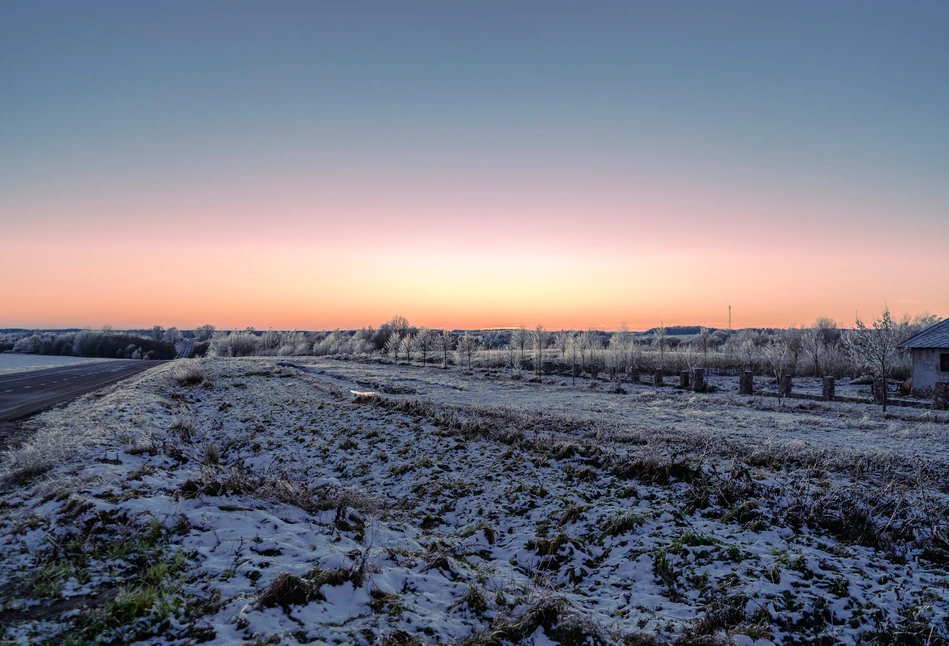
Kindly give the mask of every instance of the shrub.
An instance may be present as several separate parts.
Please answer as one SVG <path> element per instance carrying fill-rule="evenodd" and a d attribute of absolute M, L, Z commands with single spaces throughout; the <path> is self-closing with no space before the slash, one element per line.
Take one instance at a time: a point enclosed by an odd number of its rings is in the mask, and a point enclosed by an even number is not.
<path fill-rule="evenodd" d="M 178 385 L 185 386 L 195 386 L 210 383 L 210 379 L 201 361 L 189 361 L 186 363 L 176 367 L 173 373 L 173 378 Z"/>

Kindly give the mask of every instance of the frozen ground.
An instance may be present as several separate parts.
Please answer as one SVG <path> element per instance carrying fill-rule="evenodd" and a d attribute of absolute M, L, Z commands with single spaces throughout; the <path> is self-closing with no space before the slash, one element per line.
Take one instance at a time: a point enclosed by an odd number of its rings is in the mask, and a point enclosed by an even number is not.
<path fill-rule="evenodd" d="M 943 644 L 949 635 L 947 577 L 947 417 L 906 408 L 884 418 L 877 407 L 754 398 L 627 386 L 624 395 L 559 379 L 511 382 L 500 375 L 428 368 L 309 360 L 216 360 L 166 366 L 32 420 L 33 437 L 0 461 L 0 640 L 23 642 L 92 641 L 186 643 L 628 643 L 916 643 Z M 181 365 L 202 366 L 186 375 Z"/>
<path fill-rule="evenodd" d="M 0 375 L 15 372 L 73 365 L 108 360 L 104 359 L 64 356 L 55 356 L 7 353 L 0 353 Z"/>
<path fill-rule="evenodd" d="M 543 377 L 540 383 L 510 380 L 505 372 L 477 372 L 469 377 L 456 370 L 442 370 L 403 365 L 395 372 L 389 364 L 368 364 L 311 360 L 294 363 L 317 370 L 323 379 L 338 379 L 340 385 L 365 390 L 381 390 L 385 396 L 397 399 L 423 398 L 454 405 L 499 406 L 567 416 L 578 416 L 598 426 L 651 435 L 658 433 L 702 442 L 706 438 L 734 442 L 743 447 L 777 446 L 810 451 L 834 450 L 835 456 L 845 456 L 848 460 L 876 454 L 897 454 L 911 460 L 917 457 L 949 463 L 949 413 L 935 414 L 924 410 L 891 408 L 887 417 L 882 416 L 878 406 L 789 400 L 782 405 L 773 397 L 739 397 L 736 379 L 714 378 L 721 391 L 701 396 L 669 386 L 658 389 L 644 385 L 623 384 L 626 395 L 614 394 L 609 383 L 577 379 L 575 387 L 569 378 Z M 810 385 L 808 380 L 800 380 L 801 392 Z M 765 387 L 765 378 L 758 377 L 758 384 Z"/>

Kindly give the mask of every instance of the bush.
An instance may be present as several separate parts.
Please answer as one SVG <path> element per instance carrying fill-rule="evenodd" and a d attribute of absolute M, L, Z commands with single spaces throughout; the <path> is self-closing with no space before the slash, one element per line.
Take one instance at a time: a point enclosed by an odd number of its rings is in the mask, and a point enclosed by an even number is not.
<path fill-rule="evenodd" d="M 192 360 L 185 364 L 177 366 L 173 373 L 173 378 L 178 385 L 185 386 L 198 386 L 206 383 L 210 383 L 210 379 L 204 367 L 203 362 Z"/>

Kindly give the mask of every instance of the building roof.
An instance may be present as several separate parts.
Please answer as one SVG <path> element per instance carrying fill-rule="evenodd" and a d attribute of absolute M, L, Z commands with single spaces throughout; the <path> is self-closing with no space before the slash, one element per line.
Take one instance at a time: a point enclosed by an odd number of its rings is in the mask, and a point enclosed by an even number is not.
<path fill-rule="evenodd" d="M 926 329 L 900 344 L 900 348 L 916 348 L 921 349 L 944 348 L 949 348 L 949 318 Z"/>

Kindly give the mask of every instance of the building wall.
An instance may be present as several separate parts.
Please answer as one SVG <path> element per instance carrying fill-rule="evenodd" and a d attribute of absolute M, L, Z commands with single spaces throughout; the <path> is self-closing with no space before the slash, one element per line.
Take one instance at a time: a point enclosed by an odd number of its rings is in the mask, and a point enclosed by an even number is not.
<path fill-rule="evenodd" d="M 949 381 L 949 372 L 940 372 L 940 354 L 949 353 L 949 348 L 944 349 L 912 349 L 913 371 L 913 389 L 917 391 L 931 391 L 938 381 Z"/>

